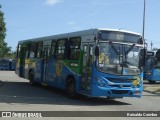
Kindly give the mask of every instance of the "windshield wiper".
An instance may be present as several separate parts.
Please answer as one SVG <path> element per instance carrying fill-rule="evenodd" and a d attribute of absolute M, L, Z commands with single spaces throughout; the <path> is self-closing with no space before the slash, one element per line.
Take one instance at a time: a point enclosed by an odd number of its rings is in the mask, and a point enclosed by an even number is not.
<path fill-rule="evenodd" d="M 117 48 L 113 43 L 112 41 L 109 41 L 109 43 L 117 55 L 120 55 L 120 52 Z"/>

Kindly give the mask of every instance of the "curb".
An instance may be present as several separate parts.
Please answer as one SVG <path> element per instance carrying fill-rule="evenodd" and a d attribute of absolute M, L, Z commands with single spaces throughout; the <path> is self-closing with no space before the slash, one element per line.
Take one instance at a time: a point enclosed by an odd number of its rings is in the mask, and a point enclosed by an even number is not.
<path fill-rule="evenodd" d="M 142 91 L 146 92 L 157 95 L 158 96 L 160 96 L 160 93 L 156 93 L 155 91 L 144 90 Z"/>

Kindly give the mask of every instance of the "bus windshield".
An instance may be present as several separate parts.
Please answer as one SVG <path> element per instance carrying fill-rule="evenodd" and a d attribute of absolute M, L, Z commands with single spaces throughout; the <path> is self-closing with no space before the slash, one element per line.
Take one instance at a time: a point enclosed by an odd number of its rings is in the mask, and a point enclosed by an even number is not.
<path fill-rule="evenodd" d="M 155 56 L 155 51 L 147 51 L 147 55 L 146 64 L 146 69 L 150 69 L 153 68 L 151 67 L 160 68 L 160 58 L 159 60 L 160 53 L 157 52 Z"/>
<path fill-rule="evenodd" d="M 152 69 L 150 68 L 154 66 L 154 57 L 150 56 L 148 56 L 146 62 L 146 69 L 148 70 Z"/>
<path fill-rule="evenodd" d="M 97 67 L 100 71 L 112 74 L 120 74 L 127 75 L 140 74 L 141 70 L 138 67 L 139 55 L 140 49 L 137 47 L 129 45 L 115 44 L 113 45 L 108 42 L 100 42 L 99 45 L 100 53 L 97 62 Z"/>

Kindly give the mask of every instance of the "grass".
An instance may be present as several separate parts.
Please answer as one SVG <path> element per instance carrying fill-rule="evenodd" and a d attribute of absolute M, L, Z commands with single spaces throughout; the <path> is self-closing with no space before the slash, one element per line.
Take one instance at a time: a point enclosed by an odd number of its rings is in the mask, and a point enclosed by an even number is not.
<path fill-rule="evenodd" d="M 160 89 L 157 89 L 156 92 L 160 92 Z"/>

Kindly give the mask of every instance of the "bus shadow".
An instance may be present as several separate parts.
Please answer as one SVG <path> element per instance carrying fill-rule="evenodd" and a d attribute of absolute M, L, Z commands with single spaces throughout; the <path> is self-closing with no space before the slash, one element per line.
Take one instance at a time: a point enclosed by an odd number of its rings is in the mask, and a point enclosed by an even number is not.
<path fill-rule="evenodd" d="M 118 100 L 120 99 L 115 99 L 97 98 L 87 98 L 83 96 L 81 96 L 76 99 L 71 99 L 66 96 L 65 91 L 54 88 L 46 87 L 40 85 L 32 86 L 27 82 L 10 82 L 5 81 L 7 82 L 3 82 L 3 86 L 0 87 L 0 102 L 2 103 L 6 103 L 10 104 L 14 103 L 29 104 L 46 104 L 61 105 L 65 105 L 86 106 L 90 106 L 109 105 L 131 105 L 131 104 L 120 101 Z"/>

